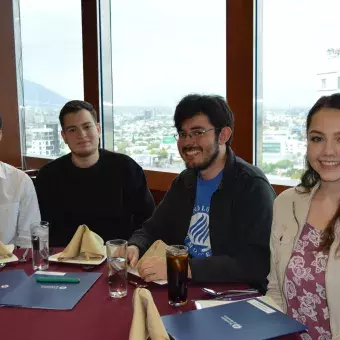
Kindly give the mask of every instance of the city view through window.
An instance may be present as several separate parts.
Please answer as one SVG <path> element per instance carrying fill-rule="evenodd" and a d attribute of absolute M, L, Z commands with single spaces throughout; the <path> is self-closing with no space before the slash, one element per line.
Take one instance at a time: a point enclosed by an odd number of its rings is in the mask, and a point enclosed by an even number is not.
<path fill-rule="evenodd" d="M 215 0 L 209 3 L 204 0 L 175 0 L 169 1 L 139 0 L 111 1 L 111 12 L 112 92 L 112 102 L 103 101 L 104 135 L 104 143 L 109 149 L 129 155 L 145 168 L 157 169 L 167 171 L 181 171 L 184 165 L 178 153 L 176 141 L 173 136 L 175 132 L 173 118 L 175 106 L 182 97 L 192 92 L 226 95 L 226 5 L 224 0 Z M 23 64 L 25 120 L 25 151 L 27 155 L 46 157 L 57 157 L 70 152 L 61 140 L 58 113 L 65 102 L 72 99 L 83 99 L 81 48 L 81 1 L 59 1 L 52 4 L 43 0 L 21 1 L 20 6 Z M 104 98 L 111 97 L 104 94 L 107 90 L 103 85 Z M 110 110 L 104 109 L 113 106 L 113 118 Z"/>
<path fill-rule="evenodd" d="M 262 168 L 272 183 L 281 184 L 295 184 L 303 172 L 306 148 L 305 122 L 307 113 L 319 97 L 340 91 L 340 38 L 337 33 L 340 29 L 340 23 L 337 15 L 340 9 L 340 0 L 259 0 L 257 15 L 257 69 L 256 80 L 257 86 L 256 111 L 257 117 L 256 132 L 256 164 Z"/>
<path fill-rule="evenodd" d="M 60 110 L 65 103 L 72 99 L 84 100 L 83 87 L 82 38 L 81 11 L 81 0 L 69 0 L 52 1 L 38 0 L 20 0 L 20 24 L 19 28 L 21 37 L 22 61 L 22 84 L 18 84 L 19 90 L 23 90 L 23 107 L 21 111 L 24 116 L 21 120 L 25 133 L 22 137 L 24 141 L 24 153 L 31 156 L 55 158 L 69 152 L 60 135 L 61 130 L 58 118 Z M 15 18 L 17 22 L 19 18 Z"/>
<path fill-rule="evenodd" d="M 176 104 L 185 95 L 193 92 L 226 95 L 226 1 L 216 0 L 209 2 L 202 0 L 172 1 L 138 0 L 123 1 L 113 0 L 111 4 L 111 31 L 112 75 L 111 102 L 104 101 L 104 143 L 109 149 L 129 155 L 145 168 L 166 171 L 179 171 L 185 167 L 179 156 L 174 138 L 173 115 Z M 340 31 L 340 23 L 336 16 L 340 9 L 340 2 L 336 0 L 259 0 L 257 9 L 255 93 L 256 133 L 256 164 L 261 167 L 272 182 L 280 184 L 289 184 L 298 179 L 303 171 L 306 147 L 305 120 L 307 112 L 319 97 L 340 91 L 340 39 L 336 33 Z M 61 107 L 70 99 L 83 99 L 82 43 L 81 28 L 81 0 L 50 2 L 40 0 L 20 1 L 20 10 L 23 73 L 25 148 L 26 155 L 42 157 L 57 157 L 70 152 L 61 140 L 58 116 Z M 113 115 L 105 115 L 105 107 L 113 107 Z"/>
<path fill-rule="evenodd" d="M 224 0 L 214 0 L 210 2 L 203 0 L 174 0 L 170 1 L 142 0 L 116 1 L 111 2 L 112 71 L 113 77 L 112 84 L 113 90 L 114 124 L 113 143 L 115 151 L 124 153 L 129 155 L 145 168 L 166 171 L 179 171 L 184 168 L 184 164 L 178 153 L 173 119 L 175 107 L 182 97 L 192 92 L 205 93 L 215 93 L 225 97 L 226 93 L 226 4 Z"/>

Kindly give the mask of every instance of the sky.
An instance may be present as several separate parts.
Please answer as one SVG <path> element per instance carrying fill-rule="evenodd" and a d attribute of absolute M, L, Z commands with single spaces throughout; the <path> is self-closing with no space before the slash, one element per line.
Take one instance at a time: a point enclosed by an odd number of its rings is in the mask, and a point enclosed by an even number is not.
<path fill-rule="evenodd" d="M 181 97 L 190 92 L 203 92 L 216 93 L 226 96 L 226 13 L 224 0 L 144 0 L 112 0 L 112 61 L 114 105 L 138 105 L 173 106 Z M 56 1 L 36 0 L 20 0 L 21 12 L 23 52 L 24 78 L 37 82 L 69 98 L 82 97 L 82 63 L 80 0 L 60 0 Z M 111 71 L 106 67 L 105 72 Z"/>
<path fill-rule="evenodd" d="M 226 96 L 226 19 L 225 0 L 111 0 L 111 19 L 113 98 L 114 105 L 165 106 L 174 106 L 181 97 L 190 92 L 216 93 Z M 338 17 L 340 10 L 340 0 L 263 0 L 263 50 L 257 52 L 262 54 L 263 66 L 263 74 L 257 74 L 263 81 L 263 97 L 265 105 L 282 106 L 311 106 L 315 101 L 319 87 L 316 74 L 325 67 L 326 49 L 340 47 L 340 21 Z M 80 0 L 20 0 L 21 14 L 23 53 L 24 78 L 38 83 L 70 99 L 83 98 L 82 52 Z M 110 72 L 108 64 L 103 72 Z"/>
<path fill-rule="evenodd" d="M 263 97 L 265 105 L 286 106 L 294 106 L 301 105 L 311 107 L 319 96 L 316 92 L 320 87 L 316 74 L 321 72 L 327 67 L 326 54 L 327 48 L 340 48 L 340 22 L 339 18 L 340 0 L 263 0 L 263 84 L 264 88 Z M 340 60 L 338 70 L 340 71 Z"/>
<path fill-rule="evenodd" d="M 81 24 L 81 0 L 60 0 L 56 1 L 48 0 L 20 0 L 21 33 L 22 41 L 23 77 L 28 80 L 38 83 L 55 92 L 69 99 L 83 99 L 82 39 Z"/>
<path fill-rule="evenodd" d="M 112 30 L 113 92 L 114 102 L 119 105 L 128 103 L 132 100 L 143 105 L 174 105 L 185 95 L 191 92 L 201 92 L 216 93 L 226 96 L 226 9 L 224 0 L 134 0 L 118 1 L 112 1 Z"/>

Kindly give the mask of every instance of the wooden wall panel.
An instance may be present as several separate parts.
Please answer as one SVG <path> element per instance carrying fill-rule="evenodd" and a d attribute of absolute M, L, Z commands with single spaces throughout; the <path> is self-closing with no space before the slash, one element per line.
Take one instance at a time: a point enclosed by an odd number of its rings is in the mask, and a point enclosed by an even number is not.
<path fill-rule="evenodd" d="M 89 102 L 93 105 L 97 112 L 98 120 L 99 122 L 99 106 L 100 98 L 99 77 L 98 54 L 98 40 L 97 21 L 98 23 L 97 14 L 97 0 L 81 0 L 82 14 L 82 25 L 83 43 L 82 48 L 83 48 L 84 92 L 84 100 Z"/>
<path fill-rule="evenodd" d="M 254 21 L 253 0 L 227 0 L 227 100 L 235 116 L 235 129 L 232 147 L 236 154 L 248 162 L 253 163 L 253 87 L 253 55 L 254 51 L 253 44 L 253 23 Z"/>
<path fill-rule="evenodd" d="M 148 170 L 144 170 L 149 188 L 153 190 L 159 190 L 165 192 L 170 188 L 172 182 L 178 174 L 174 173 L 159 172 Z"/>
<path fill-rule="evenodd" d="M 21 166 L 21 157 L 20 136 L 17 93 L 16 68 L 13 19 L 12 0 L 2 0 L 0 3 L 0 85 L 0 114 L 3 119 L 3 137 L 0 143 L 0 160 L 18 167 Z"/>
<path fill-rule="evenodd" d="M 52 160 L 50 159 L 45 158 L 41 158 L 31 157 L 25 156 L 24 158 L 25 162 L 24 162 L 26 166 L 26 169 L 39 169 Z"/>

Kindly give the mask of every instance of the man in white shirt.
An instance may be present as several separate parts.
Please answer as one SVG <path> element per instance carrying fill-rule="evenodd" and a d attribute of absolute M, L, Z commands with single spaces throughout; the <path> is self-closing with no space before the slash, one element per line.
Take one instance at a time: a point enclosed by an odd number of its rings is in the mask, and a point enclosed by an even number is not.
<path fill-rule="evenodd" d="M 22 171 L 12 166 L 0 161 L 0 241 L 5 244 L 14 244 L 20 247 L 30 247 L 30 224 L 35 221 L 40 221 L 40 213 L 35 189 L 32 181 L 30 177 Z M 0 142 L 2 138 L 2 119 L 0 115 Z"/>

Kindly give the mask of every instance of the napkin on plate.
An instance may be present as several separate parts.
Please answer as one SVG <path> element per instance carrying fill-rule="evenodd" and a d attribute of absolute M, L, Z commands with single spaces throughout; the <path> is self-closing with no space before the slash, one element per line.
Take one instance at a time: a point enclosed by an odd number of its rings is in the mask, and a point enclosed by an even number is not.
<path fill-rule="evenodd" d="M 151 294 L 150 291 L 144 288 L 136 288 L 133 295 L 133 318 L 130 330 L 129 340 L 143 340 L 147 339 L 156 340 L 169 340 L 170 338 L 165 328 Z"/>
<path fill-rule="evenodd" d="M 9 250 L 7 246 L 5 246 L 0 240 L 0 259 L 1 257 L 3 258 L 7 258 L 12 256 L 12 251 Z"/>
<path fill-rule="evenodd" d="M 80 225 L 77 230 L 70 242 L 57 259 L 59 260 L 69 259 L 77 257 L 82 257 L 86 260 L 97 258 L 103 258 L 105 255 L 104 241 L 100 236 L 93 232 L 85 225 Z"/>
<path fill-rule="evenodd" d="M 136 267 L 138 269 L 142 261 L 146 258 L 153 256 L 157 256 L 161 257 L 166 258 L 166 246 L 167 246 L 163 241 L 159 240 L 158 240 L 154 242 L 150 247 L 144 254 L 140 259 L 137 264 Z"/>

